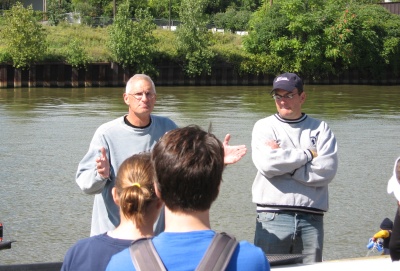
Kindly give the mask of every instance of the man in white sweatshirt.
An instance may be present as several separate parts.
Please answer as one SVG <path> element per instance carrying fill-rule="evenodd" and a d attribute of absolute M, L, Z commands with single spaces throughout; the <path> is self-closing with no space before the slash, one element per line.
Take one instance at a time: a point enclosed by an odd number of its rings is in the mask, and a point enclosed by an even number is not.
<path fill-rule="evenodd" d="M 302 112 L 302 106 L 306 99 L 302 79 L 293 73 L 285 73 L 274 78 L 272 94 L 278 113 L 257 121 L 252 131 L 252 160 L 257 169 L 257 173 L 252 188 L 253 201 L 257 206 L 257 217 L 254 244 L 262 248 L 265 254 L 305 254 L 304 263 L 321 262 L 322 256 L 324 232 L 323 223 L 323 215 L 328 209 L 328 185 L 334 178 L 338 169 L 337 146 L 335 136 L 325 122 L 311 117 Z"/>

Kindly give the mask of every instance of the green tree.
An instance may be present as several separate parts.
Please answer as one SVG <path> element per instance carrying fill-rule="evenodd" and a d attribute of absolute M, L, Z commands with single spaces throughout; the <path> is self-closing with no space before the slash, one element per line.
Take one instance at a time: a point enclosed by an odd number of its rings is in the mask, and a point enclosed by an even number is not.
<path fill-rule="evenodd" d="M 204 9 L 207 2 L 206 0 L 183 0 L 181 4 L 180 15 L 181 24 L 179 26 L 176 32 L 177 36 L 177 51 L 180 58 L 184 63 L 184 71 L 190 76 L 202 75 L 202 73 L 211 74 L 211 63 L 215 54 L 211 51 L 209 42 L 210 38 L 209 35 L 211 35 L 206 26 L 209 19 L 204 14 Z"/>
<path fill-rule="evenodd" d="M 57 25 L 62 21 L 66 19 L 66 13 L 70 11 L 70 7 L 69 3 L 65 1 L 61 1 L 61 4 L 59 0 L 47 0 L 47 13 L 48 21 L 50 25 Z"/>
<path fill-rule="evenodd" d="M 233 6 L 229 6 L 226 11 L 222 13 L 218 13 L 214 15 L 214 23 L 217 28 L 223 28 L 227 30 L 229 30 L 233 32 L 238 31 L 243 31 L 247 30 L 247 26 L 251 15 L 251 12 L 246 10 L 238 10 Z"/>
<path fill-rule="evenodd" d="M 113 60 L 121 64 L 125 67 L 129 67 L 134 68 L 136 72 L 146 73 L 152 75 L 157 74 L 153 60 L 156 54 L 156 47 L 157 39 L 153 36 L 153 31 L 156 27 L 148 11 L 140 9 L 135 12 L 137 16 L 135 21 L 131 20 L 129 9 L 129 3 L 124 3 L 119 6 L 114 23 L 109 29 L 109 33 L 110 37 L 108 46 L 109 46 Z"/>
<path fill-rule="evenodd" d="M 399 17 L 390 13 L 384 8 L 367 0 L 356 1 L 334 0 L 276 0 L 272 6 L 267 5 L 252 15 L 250 22 L 250 35 L 244 39 L 244 46 L 247 52 L 258 55 L 263 59 L 272 59 L 276 65 L 271 70 L 275 73 L 290 71 L 305 74 L 311 77 L 318 77 L 333 73 L 337 74 L 347 69 L 363 70 L 367 74 L 377 74 L 387 69 L 383 67 L 389 63 L 399 63 Z"/>
<path fill-rule="evenodd" d="M 208 14 L 212 15 L 218 13 L 224 12 L 230 7 L 237 7 L 238 10 L 254 11 L 258 9 L 262 4 L 266 0 L 214 0 L 212 1 L 208 1 L 205 11 L 206 14 Z"/>
<path fill-rule="evenodd" d="M 325 32 L 328 43 L 326 49 L 326 56 L 332 58 L 341 62 L 344 67 L 357 69 L 363 71 L 368 75 L 381 76 L 386 71 L 385 66 L 389 63 L 396 63 L 396 57 L 398 64 L 400 45 L 400 17 L 390 13 L 385 9 L 377 5 L 360 5 L 355 3 L 348 6 L 340 15 L 331 27 L 327 28 Z"/>
<path fill-rule="evenodd" d="M 81 12 L 82 14 L 80 15 L 85 16 L 99 17 L 103 15 L 104 15 L 105 11 L 109 9 L 109 8 L 112 3 L 112 1 L 106 0 L 72 0 L 71 3 L 76 12 Z M 112 14 L 107 14 L 110 15 Z"/>
<path fill-rule="evenodd" d="M 47 50 L 46 34 L 41 24 L 36 21 L 32 7 L 24 8 L 20 2 L 17 2 L 12 8 L 4 13 L 4 24 L 1 29 L 0 36 L 6 46 L 6 50 L 11 57 L 12 58 L 13 66 L 17 68 L 28 68 L 30 64 L 42 60 Z"/>
<path fill-rule="evenodd" d="M 153 17 L 158 18 L 162 18 L 167 19 L 172 18 L 170 19 L 175 19 L 179 18 L 179 9 L 181 1 L 179 0 L 149 0 L 149 6 Z"/>
<path fill-rule="evenodd" d="M 68 43 L 68 44 L 65 48 L 66 62 L 72 66 L 73 67 L 82 68 L 86 68 L 86 67 L 89 62 L 89 58 L 83 46 L 82 42 L 75 38 Z"/>
<path fill-rule="evenodd" d="M 94 23 L 94 18 L 99 16 L 97 12 L 97 8 L 89 3 L 90 2 L 78 0 L 72 1 L 72 6 L 74 10 L 74 12 L 78 13 L 81 20 L 81 23 L 88 25 L 93 25 Z"/>
<path fill-rule="evenodd" d="M 124 3 L 129 2 L 129 11 L 131 17 L 135 17 L 135 10 L 140 9 L 147 9 L 149 6 L 148 1 L 128 0 L 71 0 L 72 7 L 75 11 L 80 13 L 84 21 L 90 25 L 94 23 L 94 18 L 101 18 L 104 20 L 114 17 L 114 1 L 117 8 Z"/>
<path fill-rule="evenodd" d="M 251 60 L 243 64 L 245 67 L 244 69 L 254 73 L 260 72 L 267 73 L 278 73 L 282 70 L 281 65 L 283 64 L 279 61 L 279 57 L 275 55 L 271 47 L 272 43 L 277 39 L 281 37 L 290 37 L 290 32 L 287 27 L 289 23 L 289 19 L 281 14 L 279 5 L 269 6 L 269 3 L 253 14 L 249 22 L 249 35 L 243 38 L 243 43 L 245 50 L 256 57 L 249 59 Z M 258 61 L 259 59 L 262 65 L 258 65 Z M 273 62 L 273 65 L 268 64 Z"/>
<path fill-rule="evenodd" d="M 278 58 L 281 65 L 281 71 L 291 71 L 308 74 L 314 77 L 318 77 L 333 72 L 332 62 L 325 57 L 323 48 L 325 48 L 324 29 L 326 25 L 330 25 L 339 12 L 334 10 L 341 10 L 337 0 L 332 9 L 326 10 L 326 8 L 331 6 L 327 5 L 325 0 L 281 0 L 279 6 L 279 12 L 286 18 L 288 35 L 276 37 L 271 41 L 270 46 L 272 54 Z"/>
<path fill-rule="evenodd" d="M 0 10 L 7 10 L 11 8 L 17 1 L 15 0 L 0 0 Z"/>

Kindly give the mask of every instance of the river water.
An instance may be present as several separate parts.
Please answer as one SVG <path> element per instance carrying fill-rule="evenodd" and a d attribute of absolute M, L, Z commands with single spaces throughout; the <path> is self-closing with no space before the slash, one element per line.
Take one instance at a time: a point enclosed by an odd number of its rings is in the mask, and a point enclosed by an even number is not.
<path fill-rule="evenodd" d="M 0 220 L 4 225 L 4 240 L 16 240 L 11 249 L 0 251 L 0 264 L 17 264 L 62 261 L 66 250 L 78 240 L 89 235 L 93 197 L 82 193 L 75 182 L 74 178 L 78 163 L 86 152 L 95 129 L 101 124 L 125 114 L 127 109 L 122 99 L 123 88 L 29 88 L 16 89 L 0 89 Z M 335 179 L 330 186 L 330 210 L 325 216 L 325 233 L 324 260 L 366 256 L 368 239 L 379 229 L 380 222 L 386 217 L 394 219 L 396 204 L 394 196 L 386 194 L 386 184 L 392 173 L 394 161 L 400 154 L 400 141 L 398 136 L 400 121 L 398 102 L 400 95 L 398 86 L 343 86 L 311 85 L 306 87 L 307 99 L 303 108 L 309 115 L 327 121 L 337 138 L 339 157 L 339 169 Z M 212 124 L 212 130 L 222 141 L 226 133 L 232 134 L 231 144 L 247 144 L 248 154 L 237 164 L 227 167 L 219 198 L 212 207 L 211 220 L 213 229 L 234 234 L 238 238 L 252 242 L 255 225 L 255 206 L 251 201 L 251 186 L 256 172 L 251 160 L 251 132 L 255 121 L 276 112 L 274 102 L 268 94 L 271 87 L 157 87 L 157 105 L 153 113 L 170 117 L 180 126 L 196 124 L 206 129 Z"/>

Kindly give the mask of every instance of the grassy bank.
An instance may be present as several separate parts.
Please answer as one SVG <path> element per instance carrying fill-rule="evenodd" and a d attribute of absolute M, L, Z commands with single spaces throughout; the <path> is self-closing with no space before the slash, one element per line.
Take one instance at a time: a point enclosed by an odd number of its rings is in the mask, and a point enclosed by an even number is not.
<path fill-rule="evenodd" d="M 75 40 L 83 47 L 89 62 L 108 62 L 112 60 L 110 52 L 107 46 L 108 38 L 108 31 L 107 27 L 102 27 L 95 28 L 84 25 L 76 24 L 72 25 L 64 23 L 57 26 L 53 26 L 43 25 L 47 34 L 48 50 L 45 55 L 44 61 L 49 62 L 64 62 L 68 53 L 70 43 Z M 238 35 L 229 33 L 210 33 L 210 41 L 212 50 L 216 53 L 218 59 L 236 59 L 238 55 L 242 55 L 246 53 L 242 50 L 242 37 Z M 176 37 L 175 32 L 158 28 L 153 33 L 158 40 L 157 49 L 157 54 L 164 59 L 172 60 L 177 58 L 176 43 Z M 0 55 L 6 55 L 4 42 L 0 40 Z"/>
<path fill-rule="evenodd" d="M 107 48 L 107 41 L 108 37 L 106 28 L 93 28 L 82 25 L 76 25 L 62 24 L 57 26 L 44 26 L 47 34 L 48 50 L 46 57 L 46 61 L 64 61 L 67 53 L 69 43 L 73 40 L 78 41 L 84 49 L 90 61 L 97 62 L 110 61 L 110 54 Z"/>

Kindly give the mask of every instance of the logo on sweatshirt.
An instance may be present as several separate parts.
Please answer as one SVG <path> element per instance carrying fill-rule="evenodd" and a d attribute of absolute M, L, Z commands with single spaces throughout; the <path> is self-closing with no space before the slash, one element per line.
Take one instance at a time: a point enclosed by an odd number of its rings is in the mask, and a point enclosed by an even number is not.
<path fill-rule="evenodd" d="M 320 132 L 318 131 L 315 136 L 311 136 L 310 139 L 312 143 L 312 146 L 316 146 L 316 145 L 318 138 Z"/>

